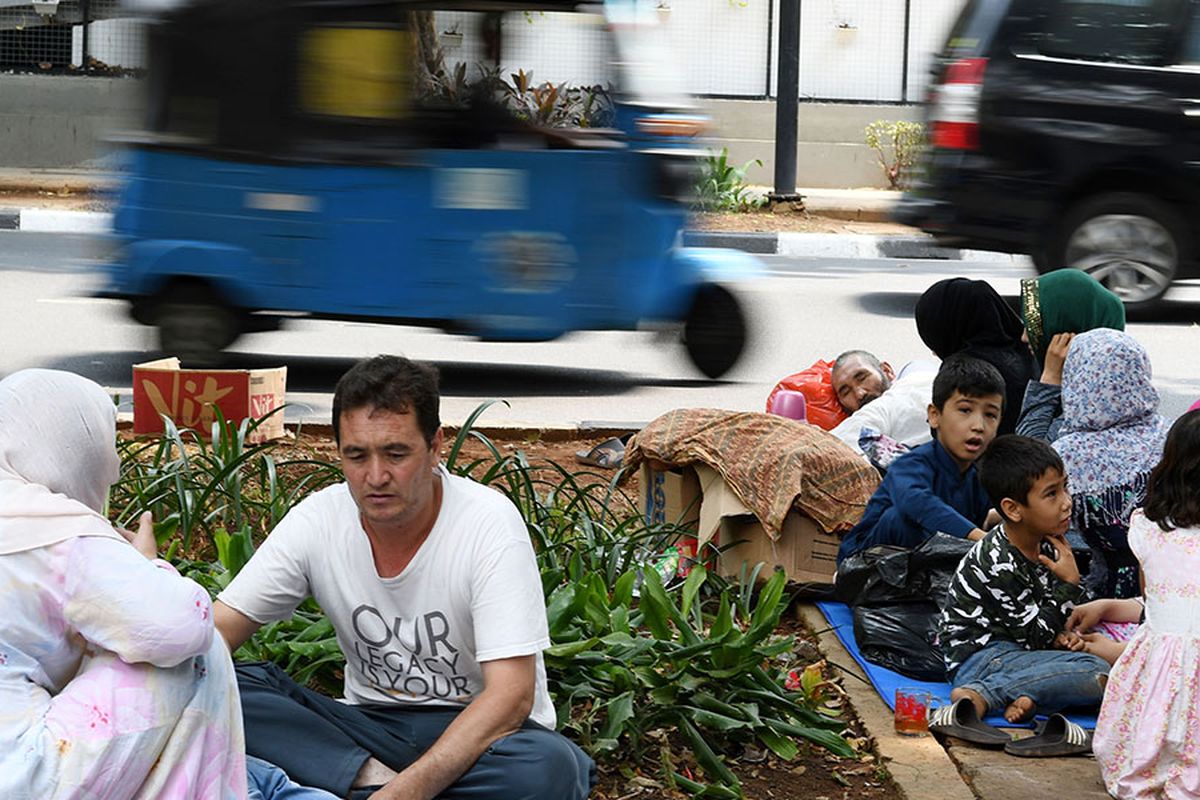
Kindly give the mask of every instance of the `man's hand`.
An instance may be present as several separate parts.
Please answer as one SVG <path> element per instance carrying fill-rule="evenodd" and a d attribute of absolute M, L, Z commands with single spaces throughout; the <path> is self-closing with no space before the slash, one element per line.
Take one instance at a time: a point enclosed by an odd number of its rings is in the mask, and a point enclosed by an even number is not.
<path fill-rule="evenodd" d="M 987 535 L 985 530 L 974 528 L 966 535 L 965 539 L 972 541 L 978 541 Z"/>
<path fill-rule="evenodd" d="M 151 511 L 144 511 L 138 519 L 138 529 L 136 533 L 124 528 L 116 527 L 117 531 L 129 542 L 133 545 L 136 550 L 148 559 L 152 560 L 157 557 L 157 544 L 153 529 L 153 520 Z"/>
<path fill-rule="evenodd" d="M 1074 585 L 1078 585 L 1080 581 L 1080 575 L 1072 549 L 1063 534 L 1057 534 L 1046 537 L 1045 541 L 1049 542 L 1056 551 L 1054 560 L 1039 552 L 1038 561 L 1047 568 L 1062 581 Z"/>
<path fill-rule="evenodd" d="M 1075 334 L 1071 333 L 1061 333 L 1053 336 L 1049 344 L 1044 361 L 1041 383 L 1051 385 L 1061 385 L 1063 368 L 1070 344 Z"/>
<path fill-rule="evenodd" d="M 465 774 L 493 742 L 520 729 L 532 709 L 536 682 L 536 661 L 533 655 L 481 662 L 485 689 L 470 702 L 427 751 L 386 785 L 371 795 L 370 800 L 431 800 Z"/>

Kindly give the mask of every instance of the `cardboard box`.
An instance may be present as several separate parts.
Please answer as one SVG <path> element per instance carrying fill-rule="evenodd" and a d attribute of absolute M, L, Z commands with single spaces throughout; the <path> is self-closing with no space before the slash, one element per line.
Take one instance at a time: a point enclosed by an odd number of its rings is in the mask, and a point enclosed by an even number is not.
<path fill-rule="evenodd" d="M 182 369 L 176 357 L 133 365 L 134 434 L 160 434 L 164 429 L 162 415 L 167 416 L 179 426 L 194 429 L 206 437 L 210 436 L 217 407 L 231 425 L 238 426 L 245 418 L 261 419 L 285 402 L 286 367 L 258 370 L 202 370 Z M 284 436 L 283 413 L 276 413 L 256 428 L 247 440 L 260 442 Z"/>
<path fill-rule="evenodd" d="M 792 582 L 832 585 L 840 537 L 821 530 L 811 518 L 794 509 L 786 516 L 780 538 L 772 540 L 756 517 L 744 505 L 715 469 L 702 464 L 669 471 L 654 470 L 643 463 L 639 484 L 640 500 L 646 522 L 673 522 L 694 529 L 694 537 L 682 536 L 678 545 L 681 557 L 680 572 L 684 575 L 685 556 L 692 556 L 709 541 L 717 544 L 738 543 L 722 552 L 716 568 L 724 575 L 739 575 L 744 561 L 752 566 L 760 562 L 765 564 L 762 575 L 768 575 L 777 566 L 782 567 Z"/>

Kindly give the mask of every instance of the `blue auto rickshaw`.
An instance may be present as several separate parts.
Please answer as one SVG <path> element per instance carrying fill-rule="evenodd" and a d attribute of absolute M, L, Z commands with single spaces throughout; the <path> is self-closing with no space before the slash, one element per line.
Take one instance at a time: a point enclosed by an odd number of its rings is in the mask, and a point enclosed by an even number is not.
<path fill-rule="evenodd" d="M 114 219 L 115 248 L 103 296 L 128 299 L 134 320 L 157 327 L 162 351 L 193 365 L 212 364 L 242 333 L 274 329 L 289 315 L 422 325 L 492 340 L 542 341 L 576 330 L 620 330 L 680 322 L 687 353 L 702 373 L 715 378 L 733 367 L 748 341 L 746 317 L 735 295 L 737 283 L 761 270 L 755 259 L 739 252 L 681 247 L 702 122 L 683 96 L 666 90 L 671 63 L 645 44 L 646 21 L 633 3 L 607 3 L 596 18 L 614 74 L 611 87 L 534 86 L 525 73 L 499 76 L 507 15 L 522 14 L 535 35 L 539 13 L 587 10 L 571 0 L 438 0 L 181 0 L 160 13 L 149 34 L 148 112 L 144 131 L 126 138 L 129 174 Z M 469 36 L 480 63 L 456 62 L 439 49 L 436 14 L 456 14 L 451 36 Z"/>

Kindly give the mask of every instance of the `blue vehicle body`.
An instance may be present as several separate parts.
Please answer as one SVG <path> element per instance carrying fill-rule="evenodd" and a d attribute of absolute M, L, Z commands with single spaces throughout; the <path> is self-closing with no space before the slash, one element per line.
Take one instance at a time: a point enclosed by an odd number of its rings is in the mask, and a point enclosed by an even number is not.
<path fill-rule="evenodd" d="M 685 322 L 702 327 L 710 340 L 730 309 L 728 302 L 696 310 L 708 287 L 728 286 L 760 272 L 758 262 L 746 254 L 678 247 L 687 209 L 680 197 L 689 179 L 695 144 L 692 138 L 645 134 L 645 119 L 671 120 L 672 109 L 651 109 L 617 100 L 614 130 L 578 132 L 576 146 L 493 148 L 421 148 L 399 151 L 375 163 L 346 163 L 308 159 L 250 158 L 167 145 L 151 137 L 131 145 L 128 176 L 113 223 L 117 247 L 103 295 L 130 299 L 135 319 L 162 327 L 171 309 L 208 305 L 225 313 L 230 334 L 209 344 L 220 350 L 242 331 L 269 328 L 273 312 L 436 326 L 488 339 L 535 341 L 551 339 L 573 330 L 630 330 L 648 322 Z"/>

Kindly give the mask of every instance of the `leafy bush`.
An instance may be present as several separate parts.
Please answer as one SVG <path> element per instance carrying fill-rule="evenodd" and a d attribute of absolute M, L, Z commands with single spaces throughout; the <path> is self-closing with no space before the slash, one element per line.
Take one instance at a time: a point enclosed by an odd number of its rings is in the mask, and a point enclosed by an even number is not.
<path fill-rule="evenodd" d="M 889 188 L 896 189 L 905 188 L 908 184 L 912 169 L 918 157 L 924 142 L 924 127 L 920 123 L 905 121 L 878 120 L 869 124 L 865 129 L 865 141 L 876 153 L 878 161 L 889 182 Z"/>
<path fill-rule="evenodd" d="M 793 638 L 775 635 L 787 602 L 784 573 L 774 573 L 754 598 L 757 568 L 731 583 L 696 566 L 684 582 L 667 587 L 650 563 L 680 533 L 674 525 L 646 525 L 613 478 L 551 465 L 552 479 L 540 478 L 521 451 L 506 455 L 472 426 L 491 403 L 476 408 L 447 450 L 446 468 L 503 491 L 521 510 L 534 542 L 547 605 L 552 644 L 544 656 L 560 727 L 594 757 L 625 764 L 652 765 L 664 782 L 703 798 L 738 798 L 742 793 L 725 760 L 755 740 L 785 760 L 797 755 L 799 738 L 844 756 L 855 752 L 840 734 L 845 722 L 823 710 L 826 686 L 811 667 L 797 680 Z M 252 423 L 234 430 L 219 419 L 210 444 L 192 432 L 169 427 L 160 439 L 121 442 L 123 474 L 112 495 L 117 519 L 128 522 L 144 509 L 155 511 L 160 535 L 181 571 L 217 594 L 254 553 L 254 544 L 306 493 L 341 478 L 336 464 L 306 459 L 275 462 L 276 444 L 248 445 Z M 334 694 L 340 692 L 344 660 L 329 622 L 310 599 L 289 619 L 262 627 L 237 653 L 238 658 L 277 662 L 297 680 Z M 675 731 L 711 785 L 685 777 L 669 735 Z M 465 462 L 462 447 L 469 437 L 484 443 L 491 457 Z"/>
<path fill-rule="evenodd" d="M 763 166 L 761 160 L 753 159 L 739 167 L 728 164 L 728 151 L 723 148 L 719 154 L 710 154 L 701 161 L 701 173 L 695 187 L 696 198 L 695 205 L 701 211 L 746 211 L 761 207 L 766 203 L 766 198 L 752 195 L 750 188 L 745 182 L 746 174 L 751 165 Z"/>

